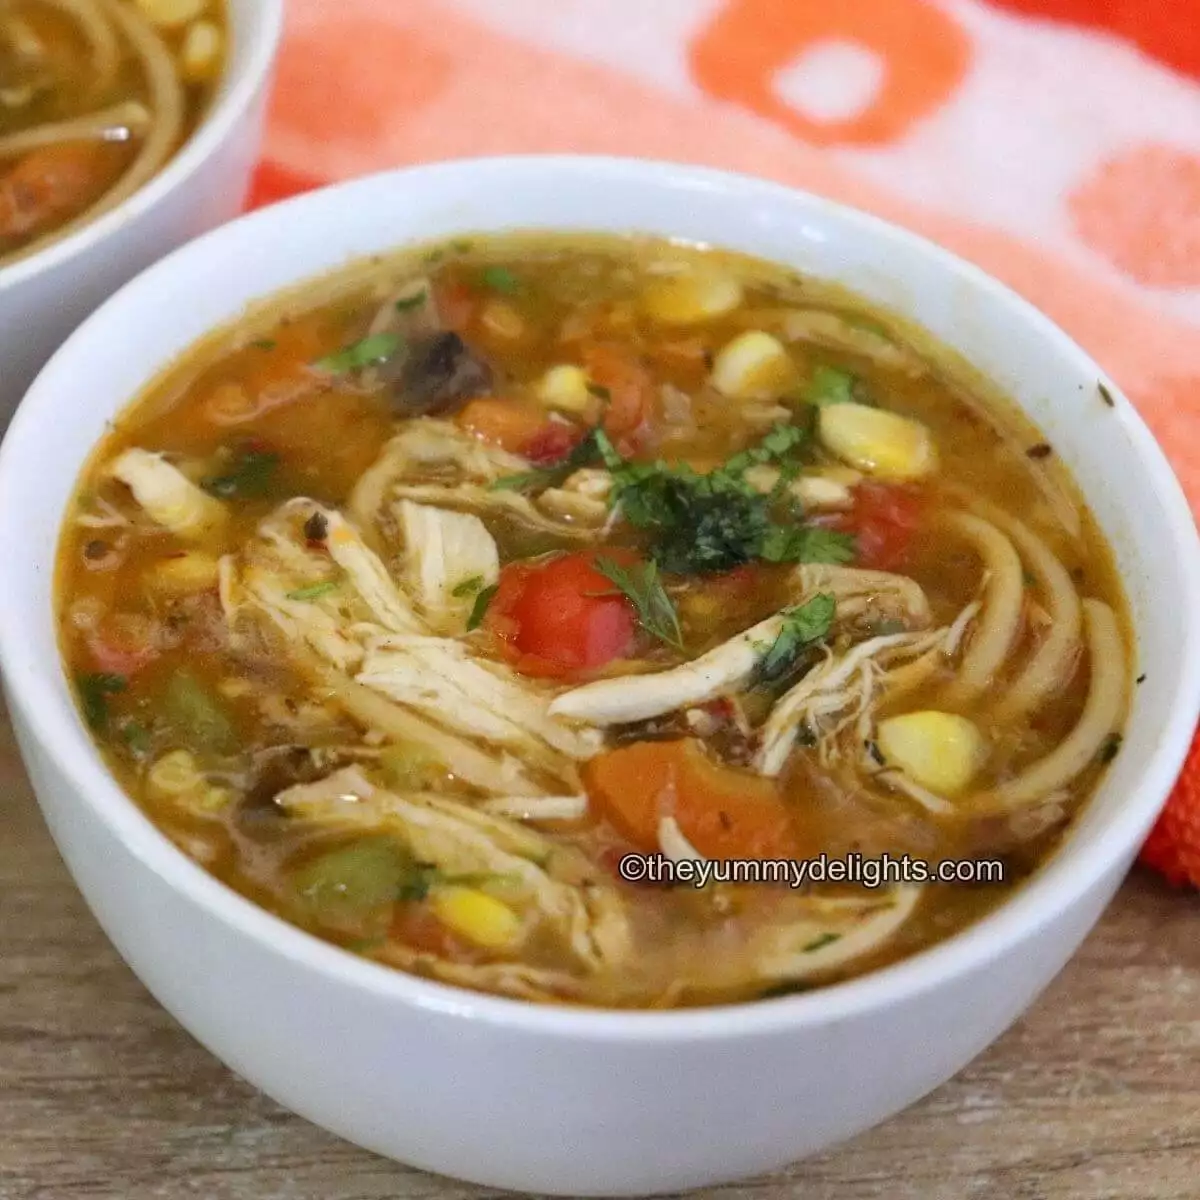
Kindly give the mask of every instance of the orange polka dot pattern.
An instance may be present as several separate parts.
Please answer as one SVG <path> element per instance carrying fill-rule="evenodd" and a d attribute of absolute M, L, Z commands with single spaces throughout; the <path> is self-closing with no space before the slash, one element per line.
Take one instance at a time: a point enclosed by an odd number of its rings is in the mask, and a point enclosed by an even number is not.
<path fill-rule="evenodd" d="M 817 191 L 913 228 L 961 253 L 1024 294 L 1083 344 L 1126 389 L 1170 455 L 1196 512 L 1200 513 L 1200 29 L 1192 0 L 677 0 L 404 0 L 288 0 L 288 27 L 253 204 L 262 204 L 337 179 L 412 162 L 494 153 L 568 151 L 625 154 L 719 165 Z M 1186 777 L 1145 853 L 1174 878 L 1200 882 L 1200 760 L 1194 751 Z"/>

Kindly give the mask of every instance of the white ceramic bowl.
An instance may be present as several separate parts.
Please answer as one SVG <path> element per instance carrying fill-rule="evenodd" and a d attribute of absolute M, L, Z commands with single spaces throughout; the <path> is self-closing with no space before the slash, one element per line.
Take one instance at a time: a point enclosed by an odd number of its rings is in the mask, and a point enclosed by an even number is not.
<path fill-rule="evenodd" d="M 242 219 L 170 256 L 111 299 L 61 349 L 28 394 L 0 452 L 1 666 L 20 743 L 51 830 L 86 899 L 120 952 L 167 1009 L 232 1068 L 288 1107 L 370 1149 L 425 1168 L 494 1186 L 548 1193 L 641 1195 L 714 1183 L 781 1166 L 881 1121 L 945 1081 L 1009 1026 L 1065 963 L 1109 901 L 1177 775 L 1200 710 L 1200 548 L 1192 518 L 1165 460 L 1129 403 L 1107 379 L 1116 407 L 1101 402 L 1098 367 L 1048 320 L 979 271 L 916 237 L 816 197 L 735 176 L 668 165 L 584 158 L 512 158 L 428 166 L 349 183 Z M 227 891 L 163 838 L 109 777 L 77 714 L 58 658 L 51 609 L 53 549 L 76 476 L 109 419 L 195 338 L 236 317 L 246 303 L 356 257 L 415 240 L 518 227 L 652 232 L 725 245 L 838 281 L 920 322 L 998 381 L 1029 411 L 1079 480 L 1116 551 L 1132 605 L 1144 683 L 1138 690 L 1122 753 L 1059 855 L 996 914 L 938 946 L 881 972 L 806 995 L 709 1010 L 628 1014 L 543 1007 L 458 990 L 384 969 L 319 942 Z"/>
<path fill-rule="evenodd" d="M 41 366 L 78 323 L 126 281 L 176 247 L 236 216 L 244 201 L 260 144 L 266 95 L 283 22 L 283 0 L 229 0 L 232 31 L 231 58 L 215 101 L 201 126 L 164 169 L 121 205 L 36 254 L 0 269 L 0 429 Z"/>

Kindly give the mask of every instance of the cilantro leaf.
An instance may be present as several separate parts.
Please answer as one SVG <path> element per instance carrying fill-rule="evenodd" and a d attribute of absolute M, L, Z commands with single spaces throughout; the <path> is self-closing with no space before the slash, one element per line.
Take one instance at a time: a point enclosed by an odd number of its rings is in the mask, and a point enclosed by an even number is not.
<path fill-rule="evenodd" d="M 262 497 L 269 492 L 280 461 L 279 455 L 270 451 L 251 449 L 243 452 L 226 474 L 203 480 L 201 486 L 211 494 L 223 498 L 247 498 Z"/>
<path fill-rule="evenodd" d="M 542 491 L 559 485 L 578 469 L 592 465 L 601 458 L 598 438 L 605 436 L 598 427 L 591 430 L 562 461 L 554 465 L 502 477 L 491 483 L 489 490 Z"/>
<path fill-rule="evenodd" d="M 108 696 L 127 690 L 127 681 L 125 677 L 117 674 L 97 673 L 77 676 L 76 683 L 85 720 L 94 733 L 102 733 L 107 730 L 109 719 Z"/>
<path fill-rule="evenodd" d="M 721 572 L 755 559 L 771 525 L 768 502 L 739 478 L 719 471 L 703 476 L 686 465 L 673 467 L 660 464 L 652 468 L 635 463 L 614 477 L 614 499 L 631 525 L 654 535 L 653 557 L 665 571 L 680 574 Z"/>
<path fill-rule="evenodd" d="M 515 274 L 508 268 L 501 266 L 493 266 L 485 269 L 482 273 L 482 280 L 485 286 L 493 290 L 506 294 L 514 294 L 519 290 L 520 284 Z"/>
<path fill-rule="evenodd" d="M 483 620 L 490 604 L 498 589 L 498 585 L 491 585 L 478 593 L 467 622 L 467 630 L 472 631 L 479 627 Z"/>
<path fill-rule="evenodd" d="M 840 940 L 843 935 L 831 932 L 827 932 L 819 935 L 811 941 L 802 947 L 802 953 L 811 953 L 830 945 Z"/>
<path fill-rule="evenodd" d="M 761 548 L 761 557 L 771 563 L 819 563 L 839 565 L 853 561 L 857 553 L 856 539 L 851 535 L 815 526 L 788 526 L 776 525 L 768 531 Z"/>
<path fill-rule="evenodd" d="M 411 295 L 403 297 L 395 301 L 394 308 L 398 311 L 408 311 L 424 305 L 429 297 L 428 289 L 422 289 Z"/>
<path fill-rule="evenodd" d="M 313 365 L 318 369 L 333 375 L 340 375 L 377 364 L 391 357 L 401 347 L 403 339 L 396 333 L 383 332 L 371 335 L 336 352 L 317 360 Z"/>
<path fill-rule="evenodd" d="M 778 463 L 790 456 L 793 452 L 807 443 L 810 433 L 806 427 L 793 424 L 777 423 L 765 434 L 757 445 L 732 456 L 720 469 L 723 474 L 739 475 L 754 465 Z"/>
<path fill-rule="evenodd" d="M 484 577 L 479 575 L 464 579 L 451 590 L 451 595 L 455 598 L 466 598 L 474 595 L 484 587 Z"/>
<path fill-rule="evenodd" d="M 853 402 L 854 398 L 853 390 L 856 382 L 854 375 L 837 368 L 822 365 L 817 367 L 803 397 L 808 403 L 819 407 L 833 404 Z"/>
<path fill-rule="evenodd" d="M 396 886 L 396 899 L 403 902 L 415 902 L 425 899 L 432 887 L 439 879 L 440 873 L 437 867 L 431 864 L 417 862 L 406 865 Z"/>
<path fill-rule="evenodd" d="M 626 567 L 612 559 L 598 556 L 594 563 L 596 570 L 610 580 L 630 601 L 643 628 L 654 637 L 675 650 L 683 652 L 682 633 L 675 605 L 663 587 L 656 562 L 651 561 Z"/>
<path fill-rule="evenodd" d="M 336 590 L 340 584 L 335 580 L 326 580 L 286 593 L 287 600 L 308 602 L 324 596 Z"/>
<path fill-rule="evenodd" d="M 803 651 L 826 637 L 831 630 L 836 610 L 835 598 L 829 593 L 819 593 L 803 604 L 785 610 L 781 628 L 775 640 L 761 658 L 755 671 L 753 680 L 756 685 L 777 684 L 790 674 Z"/>

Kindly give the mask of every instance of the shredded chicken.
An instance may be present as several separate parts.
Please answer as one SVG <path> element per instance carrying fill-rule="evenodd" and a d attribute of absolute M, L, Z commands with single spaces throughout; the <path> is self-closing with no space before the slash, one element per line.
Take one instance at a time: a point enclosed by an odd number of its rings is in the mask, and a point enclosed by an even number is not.
<path fill-rule="evenodd" d="M 781 772 L 793 748 L 803 736 L 816 746 L 826 764 L 839 754 L 837 736 L 856 722 L 869 717 L 879 702 L 902 683 L 911 687 L 916 681 L 913 670 L 930 674 L 958 648 L 960 625 L 956 624 L 927 633 L 902 633 L 877 637 L 861 642 L 840 656 L 827 651 L 824 662 L 809 672 L 776 703 L 762 729 L 754 765 L 763 775 L 776 776 Z M 861 725 L 857 732 L 860 742 L 864 739 Z"/>
<path fill-rule="evenodd" d="M 201 489 L 161 455 L 133 448 L 122 453 L 109 467 L 109 473 L 130 488 L 134 498 L 151 519 L 164 528 L 183 538 L 199 539 L 209 535 L 228 521 L 228 513 L 224 505 Z"/>
<path fill-rule="evenodd" d="M 438 632 L 456 634 L 463 633 L 479 592 L 495 584 L 499 576 L 499 557 L 495 541 L 477 516 L 419 504 L 404 500 L 396 504 L 395 513 L 403 534 L 404 552 L 404 582 L 427 623 Z"/>
<path fill-rule="evenodd" d="M 457 731 L 521 754 L 539 767 L 569 779 L 572 774 L 569 760 L 587 759 L 602 747 L 602 738 L 594 730 L 577 728 L 567 721 L 549 716 L 549 697 L 499 663 L 473 659 L 461 643 L 448 639 L 388 637 L 371 642 L 356 681 Z"/>
<path fill-rule="evenodd" d="M 349 766 L 314 784 L 299 785 L 278 794 L 275 803 L 287 813 L 319 824 L 392 832 L 407 846 L 418 861 L 431 864 L 449 876 L 494 875 L 506 880 L 506 895 L 556 931 L 580 966 L 591 971 L 616 966 L 630 951 L 631 931 L 621 900 L 611 886 L 591 874 L 580 874 L 576 855 L 517 822 L 482 812 L 455 800 L 429 794 L 401 795 L 375 788 L 359 769 Z"/>

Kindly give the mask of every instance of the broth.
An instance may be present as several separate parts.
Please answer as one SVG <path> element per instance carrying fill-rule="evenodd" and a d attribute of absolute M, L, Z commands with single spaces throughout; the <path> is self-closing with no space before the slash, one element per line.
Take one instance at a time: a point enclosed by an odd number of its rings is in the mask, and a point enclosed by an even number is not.
<path fill-rule="evenodd" d="M 444 981 L 531 1000 L 619 1007 L 669 1007 L 754 999 L 849 978 L 932 945 L 992 909 L 1047 858 L 1119 746 L 1133 655 L 1110 554 L 1050 445 L 952 355 L 850 295 L 752 259 L 658 240 L 549 235 L 467 239 L 371 261 L 267 303 L 188 353 L 121 416 L 85 471 L 63 535 L 57 583 L 64 657 L 97 741 L 119 782 L 183 851 L 254 902 L 355 954 Z M 965 883 L 737 877 L 766 863 L 877 861 L 884 855 L 924 863 L 990 863 L 1004 878 Z M 654 863 L 658 872 L 717 872 L 707 883 L 623 878 Z"/>

